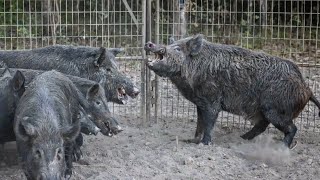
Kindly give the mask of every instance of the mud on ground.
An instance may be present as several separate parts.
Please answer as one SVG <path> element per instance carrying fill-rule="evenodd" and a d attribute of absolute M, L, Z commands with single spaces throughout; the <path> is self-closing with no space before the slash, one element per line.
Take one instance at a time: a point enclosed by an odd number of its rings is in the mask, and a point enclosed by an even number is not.
<path fill-rule="evenodd" d="M 165 125 L 161 123 L 145 127 L 140 127 L 134 122 L 129 120 L 123 124 L 125 131 L 111 138 L 100 135 L 96 136 L 85 136 L 85 142 L 82 150 L 84 155 L 83 159 L 74 164 L 74 174 L 71 180 L 86 180 L 125 179 L 129 180 L 138 179 L 269 179 L 319 179 L 320 173 L 319 169 L 320 165 L 320 145 L 319 134 L 311 133 L 306 134 L 297 138 L 298 144 L 295 149 L 291 150 L 285 149 L 278 141 L 283 137 L 280 133 L 277 134 L 265 133 L 251 141 L 242 140 L 239 136 L 245 131 L 234 129 L 232 131 L 226 127 L 221 127 L 218 123 L 213 132 L 213 144 L 208 146 L 184 143 L 182 140 L 192 138 L 195 131 L 196 122 L 182 120 L 168 121 Z M 1 180 L 20 180 L 25 179 L 21 170 L 17 164 L 15 144 L 11 143 L 5 145 L 5 150 L 6 164 L 2 163 L 0 168 Z"/>

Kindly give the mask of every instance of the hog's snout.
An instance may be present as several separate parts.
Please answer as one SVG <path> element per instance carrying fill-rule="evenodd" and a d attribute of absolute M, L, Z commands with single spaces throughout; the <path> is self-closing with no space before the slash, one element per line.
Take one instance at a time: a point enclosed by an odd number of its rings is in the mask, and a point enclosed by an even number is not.
<path fill-rule="evenodd" d="M 146 50 L 150 50 L 150 49 L 155 47 L 155 43 L 154 45 L 153 43 L 149 41 L 150 42 L 145 43 L 144 49 Z"/>
<path fill-rule="evenodd" d="M 134 86 L 133 91 L 131 95 L 132 98 L 134 98 L 138 96 L 140 92 L 140 91 L 136 86 L 135 88 Z"/>
<path fill-rule="evenodd" d="M 116 125 L 118 126 L 112 127 L 112 129 L 111 129 L 113 134 L 117 134 L 121 132 L 122 131 L 124 130 L 120 127 L 122 126 Z"/>
<path fill-rule="evenodd" d="M 95 127 L 93 133 L 95 136 L 101 131 L 101 129 L 97 127 Z"/>

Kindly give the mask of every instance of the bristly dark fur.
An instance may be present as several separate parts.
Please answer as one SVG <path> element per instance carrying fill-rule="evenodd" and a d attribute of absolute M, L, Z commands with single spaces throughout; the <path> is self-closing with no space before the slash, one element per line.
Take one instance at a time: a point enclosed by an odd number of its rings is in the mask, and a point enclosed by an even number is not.
<path fill-rule="evenodd" d="M 290 61 L 263 53 L 251 51 L 240 47 L 211 43 L 203 39 L 202 35 L 193 36 L 174 42 L 169 46 L 156 45 L 150 42 L 146 44 L 145 49 L 161 55 L 162 59 L 148 62 L 148 66 L 159 75 L 169 77 L 176 85 L 181 92 L 190 100 L 197 105 L 198 115 L 198 125 L 196 135 L 196 139 L 204 133 L 202 142 L 207 145 L 211 140 L 210 134 L 219 112 L 223 110 L 225 111 L 244 116 L 253 122 L 255 125 L 252 130 L 242 136 L 245 139 L 251 139 L 263 132 L 267 127 L 271 123 L 285 134 L 284 143 L 289 147 L 297 129 L 293 123 L 292 119 L 297 117 L 309 100 L 315 99 L 310 89 L 305 83 L 297 65 Z"/>
<path fill-rule="evenodd" d="M 123 104 L 122 99 L 119 100 L 118 93 L 117 95 L 118 89 L 123 87 L 129 96 L 136 97 L 139 92 L 138 89 L 132 81 L 122 73 L 121 73 L 118 68 L 114 57 L 123 50 L 116 48 L 107 49 L 102 47 L 101 48 L 82 46 L 54 45 L 36 49 L 19 51 L 18 50 L 12 51 L 0 51 L 0 66 L 6 66 L 10 68 L 17 68 L 41 70 L 56 70 L 63 73 L 85 78 L 98 82 L 104 82 L 102 84 L 108 93 L 107 95 L 108 100 L 116 103 Z"/>
<path fill-rule="evenodd" d="M 14 126 L 14 132 L 16 136 L 17 145 L 20 159 L 26 166 L 23 167 L 27 176 L 34 178 L 34 179 L 43 174 L 49 177 L 61 177 L 64 175 L 71 175 L 72 171 L 72 155 L 75 150 L 74 147 L 76 138 L 79 137 L 80 129 L 80 121 L 78 117 L 79 112 L 83 109 L 85 114 L 89 115 L 94 119 L 100 120 L 100 116 L 104 114 L 95 104 L 97 100 L 93 99 L 99 94 L 97 83 L 94 85 L 84 94 L 78 89 L 70 79 L 61 73 L 53 70 L 42 73 L 37 76 L 29 83 L 25 92 L 22 96 L 18 104 L 15 115 Z M 62 148 L 61 153 L 66 152 L 65 156 L 59 155 L 60 158 L 55 158 L 55 153 L 57 148 Z M 37 150 L 46 152 L 42 155 L 34 154 Z M 44 156 L 45 161 L 37 156 Z M 106 104 L 106 100 L 98 104 Z M 65 161 L 61 158 L 65 157 Z"/>

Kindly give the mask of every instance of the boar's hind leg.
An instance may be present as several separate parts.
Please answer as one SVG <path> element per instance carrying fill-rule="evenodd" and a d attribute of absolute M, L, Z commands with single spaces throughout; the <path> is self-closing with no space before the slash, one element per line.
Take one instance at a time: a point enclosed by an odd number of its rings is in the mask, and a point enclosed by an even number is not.
<path fill-rule="evenodd" d="M 240 136 L 242 138 L 246 140 L 251 140 L 257 136 L 264 132 L 270 123 L 269 121 L 268 123 L 268 121 L 264 119 L 260 119 L 254 126 L 251 130 L 244 134 Z"/>
<path fill-rule="evenodd" d="M 295 135 L 297 130 L 297 128 L 294 124 L 292 120 L 292 119 L 289 118 L 288 115 L 283 115 L 281 116 L 279 112 L 275 109 L 268 109 L 264 111 L 263 112 L 263 113 L 267 120 L 271 123 L 278 129 L 283 132 L 285 136 L 283 140 L 284 144 L 289 148 Z"/>

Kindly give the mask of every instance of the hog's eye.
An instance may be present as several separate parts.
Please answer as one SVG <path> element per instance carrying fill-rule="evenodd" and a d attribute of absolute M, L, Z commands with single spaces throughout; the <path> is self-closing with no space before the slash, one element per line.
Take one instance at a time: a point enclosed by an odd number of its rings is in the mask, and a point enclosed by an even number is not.
<path fill-rule="evenodd" d="M 107 68 L 106 70 L 107 72 L 111 72 L 111 68 Z"/>
<path fill-rule="evenodd" d="M 160 51 L 161 54 L 164 54 L 165 52 L 164 48 L 163 50 L 162 48 Z"/>
<path fill-rule="evenodd" d="M 36 150 L 35 153 L 35 157 L 39 159 L 41 158 L 41 154 L 40 150 Z"/>
<path fill-rule="evenodd" d="M 99 105 L 102 103 L 100 101 L 96 101 L 96 104 Z"/>
<path fill-rule="evenodd" d="M 180 47 L 176 47 L 175 49 L 178 53 L 179 51 L 180 53 L 181 49 Z"/>

